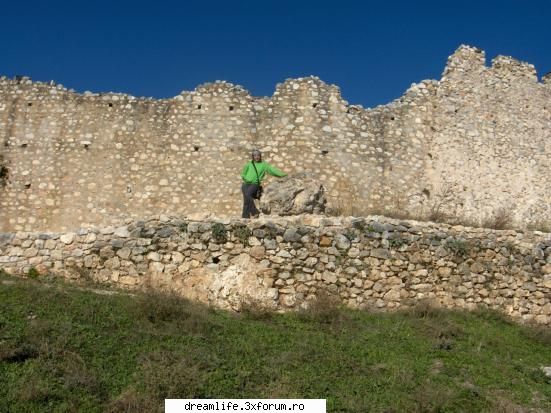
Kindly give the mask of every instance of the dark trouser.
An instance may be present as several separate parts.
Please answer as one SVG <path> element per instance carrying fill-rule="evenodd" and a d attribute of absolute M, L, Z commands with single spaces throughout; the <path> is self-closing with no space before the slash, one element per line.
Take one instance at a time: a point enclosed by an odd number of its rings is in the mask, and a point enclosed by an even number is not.
<path fill-rule="evenodd" d="M 259 212 L 255 205 L 253 196 L 257 191 L 259 185 L 253 184 L 249 184 L 243 183 L 242 187 L 243 199 L 244 199 L 243 206 L 242 218 L 249 218 L 259 214 Z"/>

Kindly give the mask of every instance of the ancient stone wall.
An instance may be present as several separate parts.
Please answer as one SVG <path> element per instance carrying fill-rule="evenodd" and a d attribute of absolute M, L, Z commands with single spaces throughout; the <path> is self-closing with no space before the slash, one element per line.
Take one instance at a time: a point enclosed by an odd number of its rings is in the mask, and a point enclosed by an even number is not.
<path fill-rule="evenodd" d="M 551 217 L 550 195 L 546 177 L 551 176 L 551 84 L 538 82 L 534 66 L 501 55 L 493 60 L 491 68 L 485 67 L 484 53 L 478 49 L 463 47 L 450 58 L 445 72 L 439 83 L 431 127 L 435 129 L 432 137 L 430 161 L 427 166 L 426 179 L 435 188 L 451 189 L 456 214 L 469 215 L 476 220 L 482 219 L 501 209 L 510 210 L 517 221 L 526 222 L 541 220 L 549 221 Z"/>
<path fill-rule="evenodd" d="M 314 77 L 290 80 L 278 85 L 270 98 L 254 98 L 243 88 L 223 82 L 209 83 L 170 99 L 156 100 L 117 94 L 76 93 L 59 85 L 34 82 L 26 78 L 0 79 L 0 231 L 70 230 L 86 224 L 105 224 L 124 217 L 147 218 L 162 213 L 176 216 L 203 211 L 229 216 L 239 215 L 241 204 L 239 172 L 254 146 L 262 149 L 267 160 L 289 173 L 312 171 L 326 186 L 330 208 L 353 215 L 398 209 L 422 216 L 435 211 L 479 222 L 505 209 L 518 227 L 551 221 L 551 186 L 547 184 L 551 173 L 551 84 L 547 76 L 539 83 L 533 66 L 500 56 L 487 68 L 483 51 L 463 45 L 450 57 L 441 81 L 424 81 L 412 86 L 401 98 L 389 104 L 370 109 L 348 104 L 341 96 L 339 89 Z"/>
<path fill-rule="evenodd" d="M 310 214 L 296 217 L 253 220 L 235 220 L 190 218 L 182 219 L 159 217 L 145 221 L 128 221 L 115 226 L 83 228 L 75 232 L 61 233 L 20 232 L 0 234 L 0 268 L 12 274 L 52 274 L 73 279 L 86 278 L 109 284 L 133 287 L 150 286 L 175 290 L 188 298 L 239 311 L 244 303 L 253 302 L 274 310 L 298 309 L 307 306 L 318 297 L 329 295 L 352 307 L 388 310 L 407 307 L 425 299 L 448 308 L 472 308 L 482 305 L 502 311 L 516 318 L 551 324 L 551 233 L 503 231 L 409 221 L 400 221 L 379 217 L 355 218 L 327 218 Z"/>

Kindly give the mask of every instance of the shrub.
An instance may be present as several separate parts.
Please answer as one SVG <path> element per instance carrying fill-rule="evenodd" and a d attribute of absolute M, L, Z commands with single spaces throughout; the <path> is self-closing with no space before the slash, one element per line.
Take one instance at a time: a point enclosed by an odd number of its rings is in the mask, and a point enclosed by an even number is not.
<path fill-rule="evenodd" d="M 264 305 L 259 301 L 249 300 L 242 303 L 241 308 L 241 314 L 245 316 L 247 319 L 254 320 L 259 320 L 268 321 L 273 318 L 274 312 Z"/>
<path fill-rule="evenodd" d="M 353 241 L 356 237 L 356 232 L 354 231 L 355 230 L 350 228 L 345 231 L 344 235 L 349 241 Z"/>
<path fill-rule="evenodd" d="M 107 405 L 104 411 L 107 413 L 116 413 L 127 412 L 142 413 L 161 412 L 162 403 L 161 402 L 150 397 L 151 396 L 142 394 L 144 393 L 133 388 L 129 388 L 124 391 Z"/>
<path fill-rule="evenodd" d="M 223 223 L 215 223 L 212 227 L 212 236 L 215 241 L 219 243 L 223 243 L 227 241 L 227 231 Z"/>
<path fill-rule="evenodd" d="M 352 222 L 353 229 L 354 228 L 360 231 L 361 232 L 366 230 L 366 222 L 362 219 L 357 219 Z"/>
<path fill-rule="evenodd" d="M 36 268 L 32 267 L 31 267 L 27 273 L 27 277 L 35 279 L 38 278 L 40 274 L 38 270 Z"/>
<path fill-rule="evenodd" d="M 398 237 L 400 238 L 396 238 L 388 239 L 388 243 L 390 248 L 394 248 L 397 249 L 401 247 L 407 243 L 407 242 L 404 238 Z"/>
<path fill-rule="evenodd" d="M 304 321 L 309 322 L 313 322 L 321 324 L 339 324 L 342 320 L 344 313 L 342 310 L 342 305 L 338 297 L 325 291 L 319 291 L 316 298 L 310 302 L 307 308 L 302 310 L 297 313 L 298 317 Z"/>
<path fill-rule="evenodd" d="M 265 234 L 265 238 L 268 239 L 276 239 L 278 232 L 276 227 L 272 226 L 267 226 L 265 227 L 264 228 Z"/>
<path fill-rule="evenodd" d="M 207 309 L 203 306 L 199 304 L 190 302 L 173 291 L 167 291 L 163 292 L 150 289 L 141 293 L 135 301 L 136 320 L 147 320 L 147 323 L 154 329 L 160 328 L 166 332 L 177 331 L 187 334 L 202 335 L 207 335 L 211 328 L 209 321 Z"/>
<path fill-rule="evenodd" d="M 438 207 L 431 207 L 426 218 L 426 220 L 433 222 L 438 222 L 440 223 L 445 222 L 443 223 L 448 222 L 452 220 L 452 217 L 448 214 L 444 212 Z"/>
<path fill-rule="evenodd" d="M 513 220 L 512 213 L 510 209 L 501 208 L 496 210 L 494 214 L 490 217 L 489 217 L 482 221 L 481 226 L 487 228 L 499 230 L 511 228 L 511 224 Z"/>
<path fill-rule="evenodd" d="M 233 234 L 235 238 L 241 242 L 244 246 L 248 246 L 249 244 L 249 237 L 251 236 L 251 232 L 249 228 L 248 227 L 243 225 L 244 226 L 238 226 L 233 230 Z"/>
<path fill-rule="evenodd" d="M 456 255 L 459 256 L 465 256 L 468 254 L 469 250 L 469 246 L 467 242 L 467 241 L 460 239 L 452 239 L 447 241 L 446 246 L 446 247 Z"/>

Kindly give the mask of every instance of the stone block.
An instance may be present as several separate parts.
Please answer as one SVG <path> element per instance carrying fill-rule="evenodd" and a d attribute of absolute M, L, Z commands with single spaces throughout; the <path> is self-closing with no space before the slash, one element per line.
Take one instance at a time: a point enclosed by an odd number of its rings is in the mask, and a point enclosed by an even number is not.
<path fill-rule="evenodd" d="M 262 260 L 264 258 L 266 251 L 264 246 L 254 246 L 250 248 L 249 254 L 254 258 L 258 260 Z"/>
<path fill-rule="evenodd" d="M 70 244 L 72 244 L 75 238 L 75 234 L 73 233 L 67 233 L 60 236 L 60 241 L 67 245 Z"/>

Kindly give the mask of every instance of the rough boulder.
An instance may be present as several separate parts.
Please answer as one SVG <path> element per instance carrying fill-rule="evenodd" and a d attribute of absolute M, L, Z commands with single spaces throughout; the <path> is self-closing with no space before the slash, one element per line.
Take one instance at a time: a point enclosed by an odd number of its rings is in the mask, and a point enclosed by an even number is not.
<path fill-rule="evenodd" d="M 265 187 L 260 203 L 260 208 L 263 213 L 275 215 L 295 215 L 308 213 L 311 214 L 322 214 L 325 210 L 326 203 L 325 190 L 322 184 L 309 173 L 305 172 L 275 180 Z"/>

